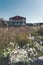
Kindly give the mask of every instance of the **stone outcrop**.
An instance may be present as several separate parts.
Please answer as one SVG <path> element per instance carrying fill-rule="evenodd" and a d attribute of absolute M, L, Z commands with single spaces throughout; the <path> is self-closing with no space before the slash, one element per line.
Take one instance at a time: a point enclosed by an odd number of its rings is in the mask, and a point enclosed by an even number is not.
<path fill-rule="evenodd" d="M 32 63 L 30 64 L 33 65 L 43 65 L 43 57 L 40 57 Z"/>

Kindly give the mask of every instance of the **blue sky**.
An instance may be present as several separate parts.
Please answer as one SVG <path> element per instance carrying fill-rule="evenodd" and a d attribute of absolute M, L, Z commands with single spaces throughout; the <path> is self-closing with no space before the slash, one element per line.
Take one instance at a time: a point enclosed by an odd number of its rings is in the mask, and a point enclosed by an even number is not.
<path fill-rule="evenodd" d="M 43 22 L 43 0 L 0 0 L 0 17 L 2 17 L 6 19 L 8 19 L 10 17 L 18 15 L 26 17 L 27 21 L 27 22 L 32 23 Z"/>

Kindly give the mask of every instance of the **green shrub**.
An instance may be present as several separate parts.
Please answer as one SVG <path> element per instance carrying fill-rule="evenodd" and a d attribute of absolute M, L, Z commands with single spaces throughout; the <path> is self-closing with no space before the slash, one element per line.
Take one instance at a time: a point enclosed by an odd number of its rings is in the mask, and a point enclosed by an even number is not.
<path fill-rule="evenodd" d="M 41 28 L 36 32 L 41 36 L 43 36 L 43 28 Z"/>
<path fill-rule="evenodd" d="M 31 41 L 29 40 L 27 35 L 25 33 L 21 33 L 17 35 L 16 38 L 16 43 L 22 48 L 24 48 L 22 47 Z"/>

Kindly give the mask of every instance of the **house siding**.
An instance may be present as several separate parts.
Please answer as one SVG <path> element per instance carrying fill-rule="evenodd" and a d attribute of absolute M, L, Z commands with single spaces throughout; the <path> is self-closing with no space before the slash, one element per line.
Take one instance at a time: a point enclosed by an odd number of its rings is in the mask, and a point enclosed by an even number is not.
<path fill-rule="evenodd" d="M 8 25 L 11 26 L 17 26 L 26 25 L 26 18 L 19 16 L 14 16 L 16 17 L 9 18 Z"/>

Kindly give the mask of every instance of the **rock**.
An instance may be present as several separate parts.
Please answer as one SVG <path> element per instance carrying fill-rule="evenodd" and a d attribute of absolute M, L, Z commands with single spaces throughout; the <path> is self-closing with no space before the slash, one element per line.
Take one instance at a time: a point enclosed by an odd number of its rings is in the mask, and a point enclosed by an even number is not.
<path fill-rule="evenodd" d="M 39 57 L 38 59 L 43 61 L 43 56 Z"/>
<path fill-rule="evenodd" d="M 43 65 L 43 56 L 41 57 L 40 57 L 36 60 L 29 65 Z"/>

